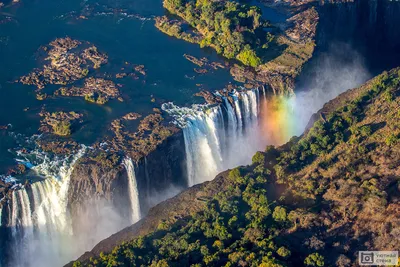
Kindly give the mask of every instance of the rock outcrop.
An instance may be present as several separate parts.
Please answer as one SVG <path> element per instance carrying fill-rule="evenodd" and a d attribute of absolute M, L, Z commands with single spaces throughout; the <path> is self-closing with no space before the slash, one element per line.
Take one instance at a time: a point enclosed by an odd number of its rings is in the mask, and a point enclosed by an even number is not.
<path fill-rule="evenodd" d="M 81 118 L 83 115 L 72 111 L 70 112 L 66 112 L 60 111 L 51 113 L 43 110 L 40 114 L 41 117 L 43 117 L 39 131 L 46 133 L 52 133 L 56 135 L 63 136 L 67 136 L 71 134 L 73 130 L 73 126 L 82 122 Z"/>
<path fill-rule="evenodd" d="M 127 217 L 130 214 L 125 214 L 127 209 L 122 208 L 127 206 L 128 192 L 128 180 L 126 170 L 121 166 L 108 166 L 97 159 L 85 158 L 77 162 L 71 175 L 68 193 L 68 208 L 72 216 L 72 222 L 79 222 L 82 213 L 85 212 L 86 205 L 97 200 L 101 199 L 109 203 L 123 216 Z M 77 225 L 73 225 L 74 232 L 80 232 Z"/>
<path fill-rule="evenodd" d="M 110 99 L 114 99 L 118 98 L 121 102 L 123 100 L 120 96 L 119 88 L 117 86 L 113 81 L 100 78 L 95 78 L 92 77 L 85 79 L 83 87 L 72 86 L 71 88 L 66 87 L 62 87 L 54 92 L 55 95 L 68 96 L 77 96 L 84 97 L 86 101 L 87 101 L 99 104 L 103 104 L 107 103 Z"/>
<path fill-rule="evenodd" d="M 129 205 L 128 178 L 126 169 L 122 164 L 123 157 L 130 156 L 129 150 L 124 152 L 112 153 L 100 150 L 95 150 L 77 162 L 71 175 L 68 193 L 68 206 L 73 218 L 79 218 L 81 212 L 84 212 L 87 204 L 99 199 L 105 201 L 114 207 L 122 217 L 128 216 L 126 207 Z M 165 193 L 165 190 L 171 186 L 182 188 L 187 188 L 186 179 L 185 152 L 182 130 L 167 138 L 157 145 L 147 154 L 134 158 L 135 165 L 135 171 L 141 208 L 141 211 L 145 214 L 154 203 L 155 199 L 161 199 L 158 195 Z"/>
<path fill-rule="evenodd" d="M 98 68 L 103 64 L 107 63 L 108 59 L 108 56 L 102 53 L 98 52 L 96 47 L 87 43 L 82 45 L 82 42 L 67 37 L 65 38 L 59 38 L 51 42 L 48 46 L 45 46 L 41 49 L 47 54 L 45 59 L 48 63 L 44 65 L 41 69 L 36 69 L 27 75 L 20 78 L 20 80 L 23 84 L 34 85 L 37 87 L 37 91 L 41 90 L 49 84 L 53 84 L 64 85 L 72 83 L 87 76 L 89 72 L 89 68 Z"/>

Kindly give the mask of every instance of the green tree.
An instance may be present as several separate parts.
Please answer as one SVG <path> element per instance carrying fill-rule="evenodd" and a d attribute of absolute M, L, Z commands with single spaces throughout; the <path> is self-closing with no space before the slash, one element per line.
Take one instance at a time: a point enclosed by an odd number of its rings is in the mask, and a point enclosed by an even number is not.
<path fill-rule="evenodd" d="M 261 63 L 261 60 L 257 55 L 254 50 L 250 49 L 252 48 L 247 48 L 238 54 L 236 58 L 244 64 L 256 68 L 254 67 L 258 67 Z"/>
<path fill-rule="evenodd" d="M 182 0 L 165 0 L 164 2 L 164 6 L 169 9 L 177 9 L 181 7 L 183 5 L 184 1 Z"/>
<path fill-rule="evenodd" d="M 280 256 L 284 258 L 286 258 L 290 257 L 291 253 L 290 250 L 289 250 L 285 247 L 284 246 L 280 247 L 277 251 L 277 254 Z"/>
<path fill-rule="evenodd" d="M 252 163 L 257 165 L 264 164 L 265 160 L 265 156 L 262 152 L 258 151 L 252 158 Z"/>
<path fill-rule="evenodd" d="M 306 257 L 306 258 L 304 262 L 305 265 L 310 266 L 315 266 L 320 267 L 324 266 L 324 257 L 318 253 L 313 253 Z"/>
<path fill-rule="evenodd" d="M 65 136 L 70 135 L 71 133 L 71 124 L 70 122 L 66 120 L 56 122 L 53 126 L 53 130 L 56 135 Z"/>
<path fill-rule="evenodd" d="M 272 215 L 275 221 L 279 222 L 283 222 L 286 221 L 287 217 L 287 213 L 285 208 L 280 206 L 276 206 L 274 210 Z"/>

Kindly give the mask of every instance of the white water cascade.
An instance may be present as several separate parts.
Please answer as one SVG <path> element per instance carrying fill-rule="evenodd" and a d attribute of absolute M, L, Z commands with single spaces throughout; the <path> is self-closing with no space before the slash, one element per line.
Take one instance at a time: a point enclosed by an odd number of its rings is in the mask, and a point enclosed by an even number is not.
<path fill-rule="evenodd" d="M 134 165 L 131 158 L 128 157 L 123 160 L 123 164 L 125 167 L 128 175 L 128 179 L 129 195 L 131 207 L 131 220 L 132 224 L 133 224 L 140 220 L 141 216 L 139 197 L 135 172 L 134 167 Z"/>
<path fill-rule="evenodd" d="M 72 244 L 72 229 L 71 224 L 67 210 L 67 194 L 70 177 L 75 163 L 85 152 L 86 148 L 84 146 L 77 154 L 63 159 L 51 159 L 45 155 L 42 157 L 42 163 L 32 168 L 37 174 L 45 179 L 34 183 L 29 188 L 25 186 L 13 191 L 12 196 L 11 214 L 8 226 L 11 228 L 14 258 L 12 260 L 12 266 L 35 266 L 37 258 L 38 263 L 43 264 L 43 259 L 46 259 L 47 266 L 52 266 L 62 264 L 62 260 L 70 259 L 71 255 L 80 252 L 73 246 L 62 247 L 62 244 Z"/>
<path fill-rule="evenodd" d="M 264 145 L 258 125 L 259 109 L 259 93 L 257 88 L 253 90 L 244 90 L 231 95 L 231 103 L 228 98 L 223 97 L 223 104 L 215 106 L 203 105 L 194 105 L 190 108 L 184 107 L 178 107 L 171 103 L 164 104 L 163 109 L 175 118 L 176 123 L 183 129 L 186 153 L 188 184 L 190 186 L 212 179 L 221 171 L 240 165 L 250 163 L 252 155 Z"/>

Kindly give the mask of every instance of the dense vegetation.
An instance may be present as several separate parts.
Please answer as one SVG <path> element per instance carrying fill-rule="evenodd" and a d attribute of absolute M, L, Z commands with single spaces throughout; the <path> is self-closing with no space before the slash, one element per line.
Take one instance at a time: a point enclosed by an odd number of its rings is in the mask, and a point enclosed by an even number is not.
<path fill-rule="evenodd" d="M 268 22 L 262 19 L 261 11 L 258 7 L 241 4 L 231 1 L 193 0 L 164 0 L 164 7 L 172 13 L 177 15 L 190 25 L 194 30 L 190 33 L 180 21 L 169 20 L 166 17 L 158 18 L 156 24 L 157 27 L 168 34 L 188 41 L 198 43 L 203 47 L 208 46 L 214 48 L 217 52 L 230 59 L 236 59 L 249 66 L 256 67 L 262 63 L 265 51 L 274 38 L 272 34 L 265 32 L 263 28 L 271 26 Z"/>
<path fill-rule="evenodd" d="M 83 264 L 75 261 L 74 266 L 269 266 L 348 266 L 357 261 L 357 250 L 394 250 L 400 247 L 398 236 L 400 229 L 400 172 L 398 168 L 400 160 L 400 68 L 379 76 L 362 87 L 350 91 L 327 104 L 313 127 L 300 138 L 294 138 L 286 145 L 278 148 L 270 146 L 263 152 L 258 152 L 253 156 L 253 165 L 231 169 L 224 187 L 208 201 L 204 208 L 188 217 L 174 220 L 167 218 L 160 223 L 156 231 L 118 246 L 110 254 L 103 254 Z"/>

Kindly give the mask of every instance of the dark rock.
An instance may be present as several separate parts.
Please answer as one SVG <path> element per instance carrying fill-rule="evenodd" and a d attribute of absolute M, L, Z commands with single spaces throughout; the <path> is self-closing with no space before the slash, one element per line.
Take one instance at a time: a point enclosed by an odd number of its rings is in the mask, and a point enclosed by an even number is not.
<path fill-rule="evenodd" d="M 86 79 L 85 78 L 84 87 L 79 87 L 73 86 L 69 88 L 63 87 L 55 91 L 54 95 L 71 96 L 80 96 L 85 98 L 85 100 L 99 104 L 103 104 L 107 103 L 111 99 L 117 99 L 121 96 L 119 90 L 113 81 L 100 78 L 95 78 L 91 77 Z"/>

